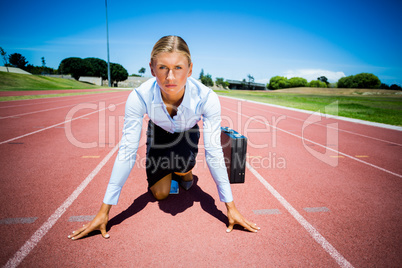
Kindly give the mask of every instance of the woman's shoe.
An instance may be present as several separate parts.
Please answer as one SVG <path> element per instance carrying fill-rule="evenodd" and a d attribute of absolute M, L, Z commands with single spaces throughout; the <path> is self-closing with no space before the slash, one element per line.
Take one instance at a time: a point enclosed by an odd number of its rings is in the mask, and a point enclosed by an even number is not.
<path fill-rule="evenodd" d="M 179 182 L 181 187 L 182 187 L 186 190 L 188 190 L 192 187 L 193 183 L 193 180 L 189 181 L 180 180 Z"/>
<path fill-rule="evenodd" d="M 192 187 L 193 183 L 193 180 L 189 181 L 185 181 L 181 178 L 183 177 L 174 173 L 173 174 L 172 181 L 174 180 L 179 182 L 180 186 L 186 190 L 188 190 Z"/>

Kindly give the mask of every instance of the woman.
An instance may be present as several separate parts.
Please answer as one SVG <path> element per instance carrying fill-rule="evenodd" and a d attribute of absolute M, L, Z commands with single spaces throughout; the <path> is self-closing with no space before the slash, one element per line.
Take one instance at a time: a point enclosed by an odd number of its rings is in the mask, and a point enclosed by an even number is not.
<path fill-rule="evenodd" d="M 198 150 L 199 131 L 197 123 L 202 117 L 206 160 L 212 176 L 217 186 L 220 200 L 226 204 L 229 224 L 226 232 L 230 232 L 235 224 L 239 224 L 251 232 L 256 232 L 260 228 L 248 221 L 239 213 L 234 204 L 220 142 L 220 105 L 218 97 L 214 92 L 191 77 L 193 65 L 188 47 L 185 41 L 177 36 L 164 36 L 156 43 L 151 54 L 150 69 L 155 79 L 150 79 L 132 92 L 128 98 L 125 110 L 125 121 L 121 143 L 102 205 L 99 212 L 93 220 L 67 237 L 77 240 L 95 230 L 100 230 L 103 238 L 109 238 L 106 229 L 110 210 L 112 205 L 116 205 L 122 188 L 134 164 L 140 138 L 143 117 L 146 113 L 150 119 L 147 134 L 147 164 L 146 170 L 149 189 L 157 200 L 162 200 L 168 197 L 171 187 L 172 181 L 179 181 L 181 186 L 187 190 L 191 187 L 193 179 L 192 172 Z"/>

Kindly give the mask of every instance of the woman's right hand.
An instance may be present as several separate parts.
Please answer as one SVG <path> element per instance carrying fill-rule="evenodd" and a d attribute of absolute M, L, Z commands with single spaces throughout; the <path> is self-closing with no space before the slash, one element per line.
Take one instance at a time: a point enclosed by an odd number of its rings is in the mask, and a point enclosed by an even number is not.
<path fill-rule="evenodd" d="M 103 203 L 100 210 L 93 220 L 87 224 L 83 225 L 83 227 L 72 232 L 73 233 L 68 236 L 69 239 L 76 240 L 81 238 L 96 230 L 99 230 L 104 238 L 108 238 L 110 237 L 108 233 L 106 232 L 106 228 L 108 221 L 109 217 L 109 213 L 111 206 Z"/>

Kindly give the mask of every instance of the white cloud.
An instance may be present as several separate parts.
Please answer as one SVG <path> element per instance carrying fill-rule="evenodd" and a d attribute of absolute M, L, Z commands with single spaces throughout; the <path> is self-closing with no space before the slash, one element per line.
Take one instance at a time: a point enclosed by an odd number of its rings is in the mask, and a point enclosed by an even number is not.
<path fill-rule="evenodd" d="M 283 73 L 287 78 L 296 77 L 302 77 L 308 80 L 308 81 L 315 80 L 319 77 L 323 76 L 327 77 L 329 82 L 334 82 L 338 81 L 341 77 L 345 77 L 345 74 L 342 72 L 335 72 L 326 70 L 316 69 L 302 69 L 298 70 L 289 70 Z"/>

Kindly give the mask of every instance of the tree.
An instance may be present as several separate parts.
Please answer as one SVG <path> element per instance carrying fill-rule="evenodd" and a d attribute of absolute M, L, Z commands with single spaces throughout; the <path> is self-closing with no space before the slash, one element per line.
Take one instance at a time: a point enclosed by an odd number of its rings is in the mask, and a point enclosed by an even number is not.
<path fill-rule="evenodd" d="M 321 81 L 317 80 L 312 80 L 311 82 L 310 80 L 309 87 L 323 88 L 327 88 L 327 84 Z"/>
<path fill-rule="evenodd" d="M 308 84 L 307 80 L 303 78 L 299 77 L 293 77 L 289 79 L 289 87 L 306 87 Z"/>
<path fill-rule="evenodd" d="M 8 67 L 8 63 L 7 54 L 1 46 L 0 48 L 0 53 L 3 59 L 4 64 L 5 68 L 6 66 L 7 72 L 9 72 Z"/>
<path fill-rule="evenodd" d="M 41 57 L 42 67 L 45 67 L 46 65 L 45 58 L 43 57 Z"/>
<path fill-rule="evenodd" d="M 210 74 L 206 74 L 208 75 L 204 75 L 201 79 L 201 82 L 206 86 L 211 86 L 211 88 L 214 84 L 212 78 Z"/>
<path fill-rule="evenodd" d="M 71 74 L 72 77 L 77 80 L 82 76 L 87 75 L 88 71 L 88 67 L 87 62 L 80 58 L 76 57 L 71 57 L 69 58 L 63 59 L 59 66 L 59 73 L 64 74 Z"/>
<path fill-rule="evenodd" d="M 249 74 L 248 74 L 247 78 L 248 76 L 248 89 L 251 89 L 251 83 L 255 82 L 254 81 L 254 77 Z"/>
<path fill-rule="evenodd" d="M 98 58 L 88 57 L 90 58 L 86 58 L 83 60 L 85 65 L 87 68 L 87 73 L 83 74 L 86 76 L 102 77 L 102 79 L 107 79 L 107 65 L 106 61 L 103 60 Z"/>
<path fill-rule="evenodd" d="M 18 68 L 25 69 L 26 66 L 28 62 L 25 57 L 18 53 L 14 53 L 9 55 L 9 63 L 13 66 Z"/>
<path fill-rule="evenodd" d="M 401 86 L 394 84 L 392 84 L 389 88 L 393 90 L 402 90 Z"/>
<path fill-rule="evenodd" d="M 287 88 L 291 85 L 286 77 L 279 76 L 275 76 L 271 78 L 269 84 L 268 83 L 268 88 L 273 90 L 278 89 Z"/>
<path fill-rule="evenodd" d="M 199 78 L 201 81 L 204 76 L 204 71 L 202 68 L 200 74 Z"/>
<path fill-rule="evenodd" d="M 373 89 L 377 89 L 381 86 L 381 82 L 378 77 L 373 74 L 369 73 L 360 73 L 360 74 L 343 77 L 342 78 L 338 80 L 338 88 L 362 88 Z"/>
<path fill-rule="evenodd" d="M 215 83 L 216 86 L 222 86 L 223 88 L 227 88 L 229 86 L 229 82 L 225 81 L 224 82 L 224 78 L 221 78 L 217 77 Z"/>
<path fill-rule="evenodd" d="M 113 82 L 113 83 L 126 80 L 128 77 L 128 73 L 126 69 L 121 65 L 116 63 L 110 63 L 111 75 L 111 79 Z"/>
<path fill-rule="evenodd" d="M 54 68 L 39 66 L 35 66 L 31 64 L 28 64 L 25 70 L 30 73 L 33 74 L 39 75 L 44 74 L 56 74 L 57 72 L 57 70 L 53 69 Z"/>
<path fill-rule="evenodd" d="M 390 86 L 384 83 L 381 83 L 380 87 L 378 88 L 383 89 L 390 89 Z"/>
<path fill-rule="evenodd" d="M 317 78 L 317 80 L 323 82 L 328 86 L 329 84 L 327 77 L 323 76 L 321 76 Z"/>
<path fill-rule="evenodd" d="M 138 71 L 141 75 L 142 77 L 143 75 L 146 71 L 147 70 L 143 67 Z"/>

